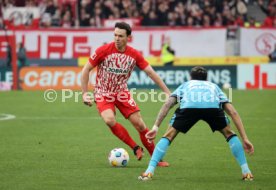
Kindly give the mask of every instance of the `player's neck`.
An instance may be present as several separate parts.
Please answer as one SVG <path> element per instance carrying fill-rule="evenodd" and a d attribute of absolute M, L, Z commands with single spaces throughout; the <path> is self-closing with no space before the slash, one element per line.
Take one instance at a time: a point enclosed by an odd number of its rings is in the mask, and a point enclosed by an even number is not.
<path fill-rule="evenodd" d="M 126 46 L 118 47 L 116 45 L 115 43 L 115 45 L 116 49 L 120 52 L 125 52 L 126 48 Z"/>

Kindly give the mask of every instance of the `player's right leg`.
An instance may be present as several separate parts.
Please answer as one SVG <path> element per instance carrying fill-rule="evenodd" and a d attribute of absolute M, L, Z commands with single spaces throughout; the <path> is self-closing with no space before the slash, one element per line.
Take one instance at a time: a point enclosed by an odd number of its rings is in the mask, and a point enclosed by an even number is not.
<path fill-rule="evenodd" d="M 126 144 L 132 149 L 133 149 L 137 146 L 136 142 L 132 139 L 127 130 L 121 124 L 116 121 L 114 112 L 110 109 L 107 109 L 101 112 L 101 114 L 102 119 L 103 119 L 107 126 L 109 126 L 109 127 L 113 134 L 119 138 L 122 141 Z"/>
<path fill-rule="evenodd" d="M 223 129 L 219 131 L 225 136 L 226 140 L 228 143 L 232 153 L 239 164 L 241 168 L 242 172 L 242 179 L 244 180 L 248 180 L 252 181 L 253 180 L 253 176 L 252 173 L 249 168 L 247 162 L 242 144 L 238 137 L 231 129 L 229 125 L 228 125 Z"/>
<path fill-rule="evenodd" d="M 96 101 L 97 107 L 100 114 L 105 123 L 110 129 L 115 136 L 116 136 L 122 141 L 126 144 L 132 149 L 136 149 L 136 156 L 138 160 L 141 160 L 143 151 L 141 147 L 137 145 L 137 144 L 131 137 L 125 127 L 116 121 L 115 114 L 115 108 L 114 101 L 110 101 L 110 99 L 106 99 L 105 97 L 100 97 L 96 99 Z"/>

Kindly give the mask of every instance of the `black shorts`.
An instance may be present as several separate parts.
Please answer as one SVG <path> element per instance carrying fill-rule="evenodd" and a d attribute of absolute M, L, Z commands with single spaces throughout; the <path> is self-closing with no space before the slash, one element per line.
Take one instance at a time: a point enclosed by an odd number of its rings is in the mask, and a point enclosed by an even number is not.
<path fill-rule="evenodd" d="M 170 125 L 179 131 L 185 133 L 195 124 L 200 120 L 202 120 L 208 123 L 213 132 L 217 130 L 220 130 L 226 127 L 230 122 L 229 120 L 222 109 L 216 108 L 192 108 L 180 109 L 178 108 L 175 112 L 174 116 L 171 118 Z"/>

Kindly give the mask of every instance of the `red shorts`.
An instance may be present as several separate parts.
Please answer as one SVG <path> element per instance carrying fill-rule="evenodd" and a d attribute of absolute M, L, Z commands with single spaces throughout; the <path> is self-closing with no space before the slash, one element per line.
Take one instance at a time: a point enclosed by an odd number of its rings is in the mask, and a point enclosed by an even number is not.
<path fill-rule="evenodd" d="M 122 114 L 126 119 L 129 118 L 130 115 L 135 112 L 140 111 L 140 110 L 133 98 L 132 99 L 131 95 L 129 91 L 125 91 L 112 95 L 103 96 L 99 95 L 95 95 L 95 100 L 99 113 L 100 113 L 107 109 L 111 109 L 115 114 L 116 112 L 115 107 L 117 107 Z"/>

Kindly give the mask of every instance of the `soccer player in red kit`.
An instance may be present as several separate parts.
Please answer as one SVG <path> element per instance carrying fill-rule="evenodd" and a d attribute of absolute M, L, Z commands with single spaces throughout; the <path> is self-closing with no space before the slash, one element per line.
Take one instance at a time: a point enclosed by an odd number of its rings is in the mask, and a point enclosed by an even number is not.
<path fill-rule="evenodd" d="M 125 127 L 116 121 L 115 114 L 115 107 L 117 107 L 124 117 L 129 120 L 134 127 L 139 132 L 141 141 L 150 154 L 152 155 L 154 148 L 154 143 L 147 140 L 145 134 L 149 131 L 144 122 L 141 116 L 139 108 L 136 103 L 132 98 L 127 86 L 127 82 L 135 66 L 144 71 L 165 93 L 169 95 L 170 91 L 161 79 L 149 64 L 137 50 L 127 45 L 127 42 L 131 35 L 131 28 L 127 23 L 121 22 L 115 23 L 114 38 L 114 42 L 100 46 L 90 58 L 82 70 L 81 84 L 83 96 L 83 100 L 86 105 L 92 106 L 92 101 L 88 94 L 88 90 L 89 72 L 95 67 L 97 67 L 96 85 L 94 91 L 94 98 L 99 112 L 102 118 L 113 134 L 130 147 L 134 152 L 138 160 L 141 160 L 143 155 L 143 148 L 136 143 L 129 134 Z M 157 165 L 162 166 L 168 166 L 167 162 L 162 161 Z"/>

